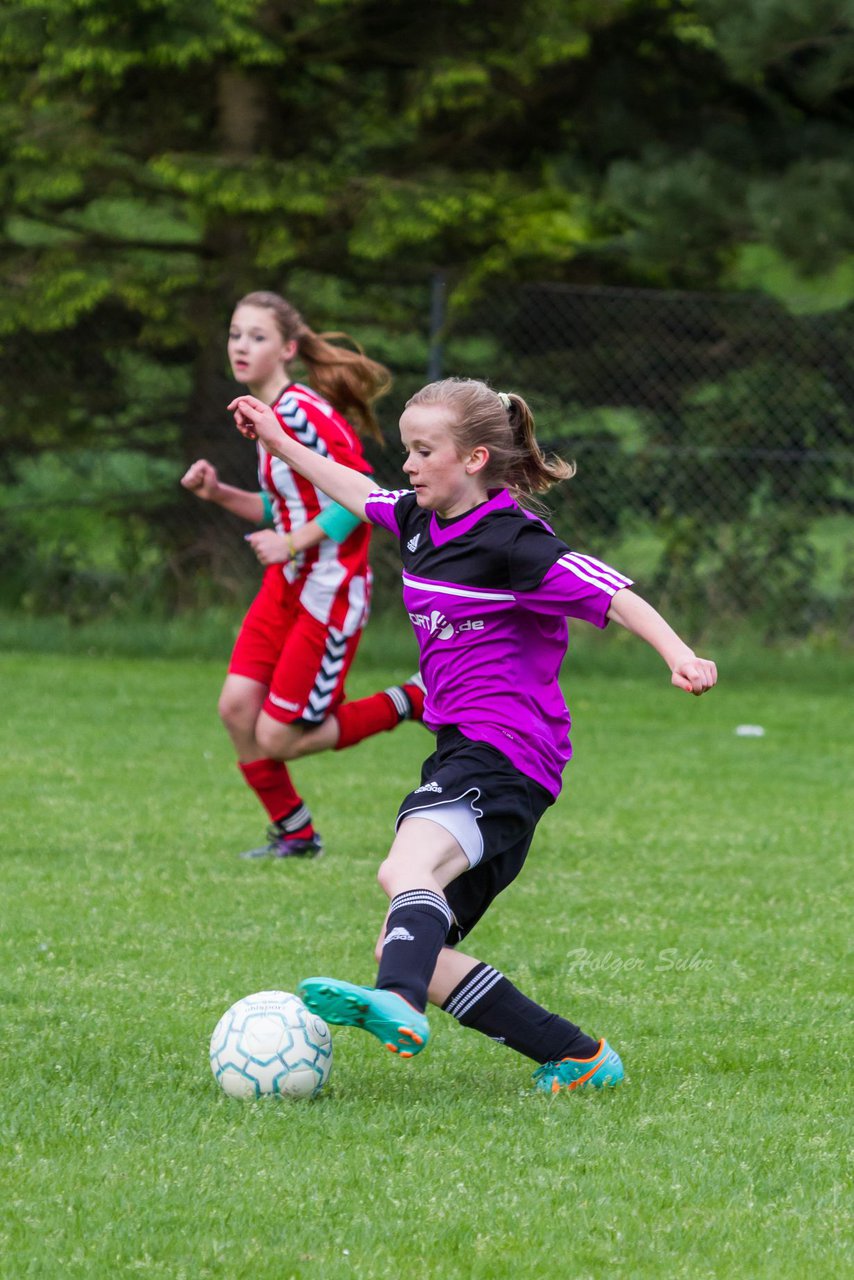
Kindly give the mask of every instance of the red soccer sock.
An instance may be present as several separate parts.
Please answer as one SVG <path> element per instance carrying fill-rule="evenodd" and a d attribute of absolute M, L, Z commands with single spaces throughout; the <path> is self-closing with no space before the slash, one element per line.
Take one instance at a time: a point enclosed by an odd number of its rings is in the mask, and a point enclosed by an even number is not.
<path fill-rule="evenodd" d="M 405 719 L 421 720 L 423 708 L 423 694 L 419 686 L 407 684 L 382 691 L 364 698 L 341 704 L 334 713 L 339 725 L 339 739 L 335 749 L 340 750 L 357 744 L 366 738 L 381 732 L 392 730 Z"/>
<path fill-rule="evenodd" d="M 302 806 L 302 799 L 294 787 L 289 771 L 282 761 L 267 758 L 245 763 L 238 762 L 238 766 L 246 782 L 254 791 L 273 822 L 277 822 Z"/>

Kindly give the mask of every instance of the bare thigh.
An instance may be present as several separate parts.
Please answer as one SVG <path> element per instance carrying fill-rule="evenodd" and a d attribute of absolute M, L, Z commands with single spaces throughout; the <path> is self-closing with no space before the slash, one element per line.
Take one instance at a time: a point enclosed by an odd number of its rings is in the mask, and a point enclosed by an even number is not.
<path fill-rule="evenodd" d="M 447 884 L 468 869 L 469 863 L 457 840 L 442 826 L 425 818 L 411 817 L 403 820 L 388 855 L 378 871 L 378 879 L 389 898 L 411 889 L 426 888 L 441 893 Z"/>

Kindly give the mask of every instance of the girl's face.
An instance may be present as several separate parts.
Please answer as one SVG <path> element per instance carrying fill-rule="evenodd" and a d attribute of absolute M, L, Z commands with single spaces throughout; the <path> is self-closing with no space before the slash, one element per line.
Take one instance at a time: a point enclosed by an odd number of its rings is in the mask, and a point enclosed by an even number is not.
<path fill-rule="evenodd" d="M 285 342 L 277 326 L 273 311 L 268 308 L 246 305 L 237 307 L 231 320 L 227 348 L 233 375 L 236 380 L 246 384 L 260 399 L 269 399 L 280 389 L 287 378 L 287 364 L 295 356 L 296 344 L 293 340 Z"/>
<path fill-rule="evenodd" d="M 481 476 L 489 455 L 485 449 L 477 448 L 469 455 L 461 456 L 451 432 L 451 420 L 447 409 L 440 405 L 413 405 L 404 411 L 400 421 L 400 433 L 407 455 L 402 468 L 415 491 L 418 505 L 446 517 L 462 514 L 486 499 L 488 490 Z"/>

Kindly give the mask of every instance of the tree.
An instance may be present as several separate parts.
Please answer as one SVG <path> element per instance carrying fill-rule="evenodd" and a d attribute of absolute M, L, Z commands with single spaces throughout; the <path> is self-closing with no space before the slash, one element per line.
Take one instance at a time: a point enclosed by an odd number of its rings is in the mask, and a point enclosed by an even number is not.
<path fill-rule="evenodd" d="M 108 0 L 7 0 L 0 36 L 0 195 L 6 288 L 0 296 L 0 359 L 8 392 L 0 411 L 0 479 L 15 479 L 22 454 L 47 449 L 124 450 L 182 461 L 220 432 L 229 387 L 220 346 L 231 303 L 246 289 L 266 285 L 288 292 L 316 328 L 345 326 L 396 370 L 401 393 L 422 377 L 426 365 L 427 281 L 437 266 L 448 268 L 458 301 L 475 295 L 489 279 L 544 279 L 710 289 L 760 287 L 843 303 L 853 295 L 851 132 L 854 25 L 842 0 L 756 0 L 436 0 L 427 8 L 399 0 L 158 0 L 127 6 Z M 236 441 L 220 455 L 232 466 L 244 465 Z"/>
<path fill-rule="evenodd" d="M 332 313 L 342 300 L 329 280 L 352 280 L 354 297 L 368 282 L 410 280 L 437 263 L 455 268 L 467 283 L 490 274 L 529 273 L 709 288 L 756 266 L 747 251 L 761 245 L 813 275 L 836 268 L 852 250 L 850 209 L 854 186 L 848 140 L 854 117 L 854 26 L 834 0 L 768 0 L 748 6 L 733 0 L 439 0 L 426 15 L 404 0 L 244 0 L 201 5 L 182 0 L 118 7 L 105 0 L 11 0 L 0 45 L 5 86 L 0 138 L 4 156 L 4 227 L 13 287 L 0 315 L 3 331 L 63 329 L 102 306 L 133 316 L 142 342 L 172 349 L 211 337 L 210 296 L 227 300 L 261 274 L 296 277 Z"/>

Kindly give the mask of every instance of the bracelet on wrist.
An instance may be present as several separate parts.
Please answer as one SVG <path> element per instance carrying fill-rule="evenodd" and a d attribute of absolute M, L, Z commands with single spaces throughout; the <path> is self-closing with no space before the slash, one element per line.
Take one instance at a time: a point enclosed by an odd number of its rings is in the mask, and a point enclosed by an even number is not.
<path fill-rule="evenodd" d="M 287 563 L 290 563 L 296 559 L 298 554 L 294 543 L 293 538 L 290 534 L 285 534 L 286 542 L 288 557 Z"/>

